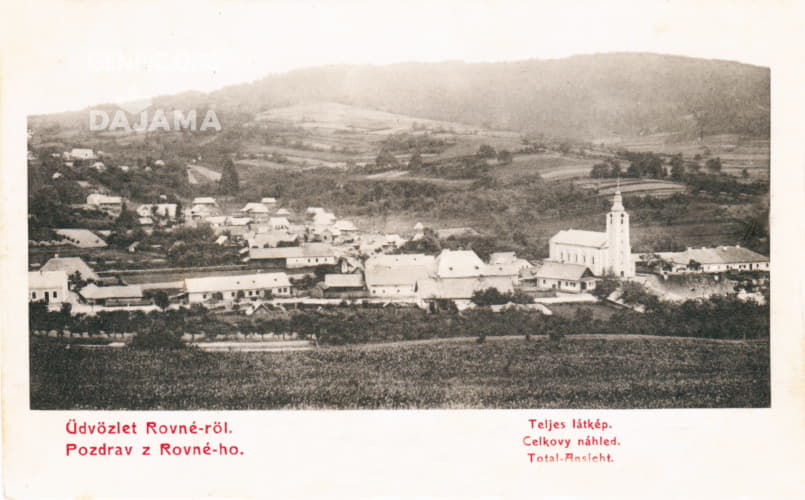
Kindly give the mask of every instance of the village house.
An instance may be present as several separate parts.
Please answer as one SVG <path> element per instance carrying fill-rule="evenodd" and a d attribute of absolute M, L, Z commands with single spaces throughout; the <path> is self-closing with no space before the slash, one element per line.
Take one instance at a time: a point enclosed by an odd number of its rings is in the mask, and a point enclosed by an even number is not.
<path fill-rule="evenodd" d="M 83 301 L 89 305 L 116 306 L 145 305 L 147 302 L 143 300 L 143 292 L 141 287 L 137 285 L 105 286 L 98 286 L 94 284 L 89 284 L 78 292 Z"/>
<path fill-rule="evenodd" d="M 250 248 L 248 260 L 258 260 L 283 266 L 287 268 L 314 267 L 321 265 L 334 265 L 338 262 L 336 256 L 334 249 L 330 245 L 322 243 L 313 243 L 295 247 L 261 248 Z"/>
<path fill-rule="evenodd" d="M 192 202 L 190 212 L 191 210 L 191 217 L 196 220 L 211 216 L 220 215 L 220 209 L 215 199 L 211 197 L 196 197 Z"/>
<path fill-rule="evenodd" d="M 241 207 L 240 213 L 245 217 L 249 217 L 256 221 L 261 222 L 268 220 L 270 212 L 269 208 L 265 204 L 251 202 L 246 204 L 242 209 Z"/>
<path fill-rule="evenodd" d="M 670 264 L 670 269 L 663 270 L 673 274 L 690 273 L 716 273 L 730 271 L 769 271 L 769 258 L 746 248 L 739 246 L 720 246 L 711 248 L 704 247 L 700 248 L 689 248 L 682 252 L 661 252 L 656 254 L 661 260 Z"/>
<path fill-rule="evenodd" d="M 246 238 L 249 248 L 275 248 L 279 246 L 295 246 L 298 241 L 298 237 L 297 236 L 284 231 L 271 231 L 259 233 L 254 232 L 247 235 Z"/>
<path fill-rule="evenodd" d="M 68 290 L 68 274 L 64 271 L 32 271 L 28 273 L 29 302 L 43 301 L 48 304 L 51 309 L 58 309 L 62 303 L 69 301 Z"/>
<path fill-rule="evenodd" d="M 263 197 L 260 203 L 270 209 L 276 206 L 277 202 L 276 198 L 272 197 Z"/>
<path fill-rule="evenodd" d="M 264 299 L 274 297 L 286 297 L 292 295 L 292 287 L 286 273 L 264 273 L 241 275 L 227 275 L 185 279 L 185 289 L 189 303 L 222 302 L 233 302 L 241 299 L 250 300 Z"/>
<path fill-rule="evenodd" d="M 423 299 L 470 299 L 475 292 L 490 288 L 494 288 L 503 293 L 512 293 L 519 277 L 518 269 L 511 265 L 497 264 L 493 265 L 484 263 L 472 250 L 443 250 L 435 260 L 434 270 L 428 278 L 420 281 L 419 286 L 419 297 Z"/>
<path fill-rule="evenodd" d="M 371 297 L 388 298 L 415 298 L 418 291 L 418 281 L 429 278 L 435 261 L 435 257 L 422 254 L 399 254 L 397 255 L 377 255 L 368 259 L 365 264 L 365 282 Z"/>
<path fill-rule="evenodd" d="M 364 284 L 363 274 L 359 273 L 351 274 L 326 274 L 323 286 L 323 296 L 329 298 L 358 298 L 365 297 L 367 294 Z"/>
<path fill-rule="evenodd" d="M 489 265 L 499 265 L 512 266 L 518 273 L 522 273 L 534 267 L 529 261 L 517 257 L 515 252 L 497 252 L 490 254 L 489 261 Z"/>
<path fill-rule="evenodd" d="M 576 293 L 589 292 L 595 289 L 596 279 L 588 267 L 583 265 L 562 263 L 546 261 L 533 275 L 536 288 L 540 290 L 553 290 Z"/>
<path fill-rule="evenodd" d="M 69 153 L 65 153 L 65 158 L 70 160 L 83 161 L 89 161 L 96 160 L 97 156 L 95 154 L 92 149 L 80 148 L 73 148 Z"/>
<path fill-rule="evenodd" d="M 291 211 L 286 208 L 280 208 L 275 214 L 276 216 L 287 217 L 291 216 L 292 215 Z"/>
<path fill-rule="evenodd" d="M 160 217 L 172 220 L 176 218 L 178 205 L 174 203 L 161 203 L 157 204 L 144 204 L 139 206 L 136 211 L 139 217 Z"/>
<path fill-rule="evenodd" d="M 269 230 L 274 231 L 288 231 L 291 227 L 290 223 L 286 217 L 271 217 L 268 221 L 268 226 Z"/>
<path fill-rule="evenodd" d="M 100 277 L 79 257 L 62 257 L 54 256 L 45 263 L 40 270 L 45 272 L 64 271 L 68 276 L 68 278 L 78 272 L 83 280 L 90 281 L 98 281 Z"/>
<path fill-rule="evenodd" d="M 94 193 L 87 196 L 86 203 L 87 207 L 104 212 L 112 216 L 119 216 L 123 208 L 123 199 L 119 196 L 109 196 L 98 193 Z"/>
<path fill-rule="evenodd" d="M 631 255 L 629 214 L 624 209 L 619 186 L 615 194 L 612 207 L 606 218 L 606 232 L 583 231 L 570 229 L 561 231 L 552 237 L 549 242 L 549 261 L 582 265 L 589 268 L 595 275 L 600 276 L 610 272 L 619 277 L 635 277 L 635 264 Z"/>
<path fill-rule="evenodd" d="M 228 232 L 231 237 L 235 239 L 243 239 L 250 231 L 252 219 L 248 217 L 226 217 L 223 227 L 223 231 Z"/>

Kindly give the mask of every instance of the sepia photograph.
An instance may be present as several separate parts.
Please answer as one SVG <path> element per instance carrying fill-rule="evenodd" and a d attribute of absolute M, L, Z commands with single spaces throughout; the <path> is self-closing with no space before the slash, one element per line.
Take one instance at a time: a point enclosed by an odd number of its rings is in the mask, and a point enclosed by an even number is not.
<path fill-rule="evenodd" d="M 802 1 L 695 0 L 497 0 L 180 0 L 162 1 L 41 0 L 0 4 L 0 266 L 2 470 L 0 498 L 353 498 L 357 499 L 674 498 L 802 498 L 805 487 L 805 301 L 805 151 L 803 141 Z"/>
<path fill-rule="evenodd" d="M 28 243 L 31 409 L 262 409 L 593 408 L 736 408 L 769 406 L 769 214 L 770 68 L 740 62 L 652 53 L 609 52 L 541 59 L 328 65 L 295 69 L 207 92 L 192 91 L 28 116 Z"/>

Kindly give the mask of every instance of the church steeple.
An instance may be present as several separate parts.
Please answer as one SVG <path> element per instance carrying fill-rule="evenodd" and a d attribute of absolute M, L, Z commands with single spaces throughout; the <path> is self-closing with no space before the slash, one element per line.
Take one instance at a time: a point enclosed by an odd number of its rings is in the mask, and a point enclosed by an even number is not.
<path fill-rule="evenodd" d="M 608 252 L 607 258 L 609 270 L 619 277 L 629 277 L 635 275 L 634 265 L 631 258 L 630 231 L 630 226 L 629 215 L 625 210 L 620 189 L 620 181 L 619 177 L 611 210 L 607 216 L 607 230 Z"/>
<path fill-rule="evenodd" d="M 613 212 L 621 212 L 625 211 L 622 201 L 622 197 L 620 189 L 620 180 L 618 176 L 617 186 L 611 210 Z"/>

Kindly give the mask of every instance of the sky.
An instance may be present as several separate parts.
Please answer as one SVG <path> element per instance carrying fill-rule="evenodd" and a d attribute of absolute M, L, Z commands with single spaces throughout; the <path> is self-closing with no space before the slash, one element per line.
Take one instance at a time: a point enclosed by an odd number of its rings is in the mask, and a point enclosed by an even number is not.
<path fill-rule="evenodd" d="M 94 104 L 126 101 L 190 90 L 207 91 L 302 67 L 344 63 L 386 64 L 409 61 L 494 61 L 559 58 L 575 54 L 620 51 L 653 52 L 740 61 L 761 66 L 773 66 L 782 37 L 803 27 L 801 2 L 706 1 L 594 1 L 532 2 L 512 0 L 486 1 L 279 1 L 197 1 L 191 2 L 46 0 L 16 4 L 6 12 L 4 74 L 11 78 L 31 114 L 84 108 Z"/>

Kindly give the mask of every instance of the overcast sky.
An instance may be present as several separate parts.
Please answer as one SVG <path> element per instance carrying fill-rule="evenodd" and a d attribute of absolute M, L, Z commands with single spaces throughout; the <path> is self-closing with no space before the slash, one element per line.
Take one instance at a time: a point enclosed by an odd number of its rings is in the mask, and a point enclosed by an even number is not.
<path fill-rule="evenodd" d="M 579 1 L 575 2 L 467 1 L 386 2 L 380 1 L 199 1 L 174 3 L 142 1 L 74 1 L 22 3 L 6 21 L 6 75 L 11 75 L 17 89 L 23 89 L 31 113 L 62 111 L 107 102 L 117 102 L 189 90 L 207 91 L 300 67 L 342 63 L 385 64 L 406 61 L 490 61 L 556 58 L 575 54 L 616 51 L 654 52 L 733 60 L 764 66 L 773 66 L 780 39 L 797 26 L 782 27 L 781 22 L 801 23 L 802 7 L 795 2 L 702 1 Z"/>

